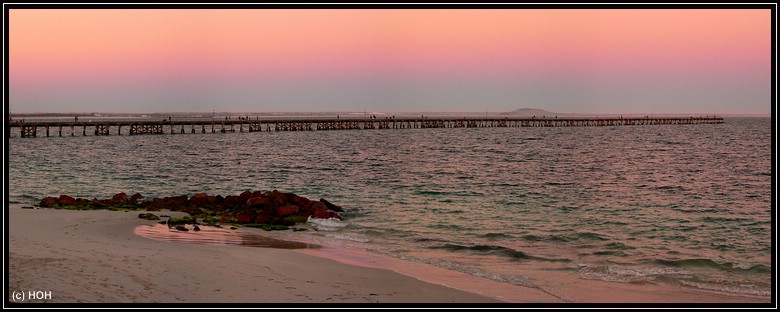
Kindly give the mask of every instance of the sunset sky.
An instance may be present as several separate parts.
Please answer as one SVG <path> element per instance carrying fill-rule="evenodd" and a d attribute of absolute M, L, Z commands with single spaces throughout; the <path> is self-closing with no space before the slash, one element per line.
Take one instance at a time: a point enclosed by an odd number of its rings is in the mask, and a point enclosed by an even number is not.
<path fill-rule="evenodd" d="M 771 105 L 771 11 L 758 9 L 332 9 L 158 9 L 10 9 L 9 14 L 9 108 L 11 113 L 64 112 L 269 112 L 339 111 L 402 112 L 412 111 L 501 112 L 527 107 L 570 113 L 633 113 L 770 114 Z"/>

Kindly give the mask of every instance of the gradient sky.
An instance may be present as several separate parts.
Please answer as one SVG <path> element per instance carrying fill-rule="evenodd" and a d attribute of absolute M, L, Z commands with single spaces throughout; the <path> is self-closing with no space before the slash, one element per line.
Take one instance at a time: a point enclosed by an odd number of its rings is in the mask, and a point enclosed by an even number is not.
<path fill-rule="evenodd" d="M 503 112 L 528 107 L 571 113 L 731 113 L 770 114 L 771 104 L 771 11 L 742 9 L 418 9 L 325 9 L 240 9 L 146 10 L 136 9 L 10 9 L 9 14 L 9 106 L 11 113 L 62 112 L 209 112 L 213 110 L 239 112 L 367 111 L 374 112 L 439 111 L 472 112 Z"/>

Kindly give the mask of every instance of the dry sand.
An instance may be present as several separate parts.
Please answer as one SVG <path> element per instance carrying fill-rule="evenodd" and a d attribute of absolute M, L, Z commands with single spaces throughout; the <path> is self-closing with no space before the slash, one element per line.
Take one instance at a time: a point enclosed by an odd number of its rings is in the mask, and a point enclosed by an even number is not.
<path fill-rule="evenodd" d="M 535 280 L 539 288 L 513 286 L 423 264 L 415 264 L 393 258 L 346 250 L 322 249 L 295 250 L 224 245 L 188 244 L 150 239 L 134 234 L 134 229 L 140 225 L 152 225 L 157 222 L 137 218 L 138 212 L 92 211 L 72 211 L 48 209 L 22 209 L 20 205 L 11 205 L 9 212 L 9 293 L 16 291 L 51 291 L 51 300 L 28 300 L 24 302 L 81 303 L 238 303 L 258 304 L 297 303 L 319 304 L 338 303 L 477 303 L 483 305 L 494 303 L 509 303 L 661 302 L 665 303 L 716 302 L 748 303 L 769 302 L 766 298 L 747 298 L 687 290 L 662 288 L 651 285 L 636 285 L 582 280 L 567 274 L 555 272 L 521 272 Z M 167 213 L 174 216 L 182 213 Z"/>
<path fill-rule="evenodd" d="M 134 234 L 135 226 L 156 222 L 139 219 L 136 212 L 96 211 L 72 211 L 48 209 L 25 209 L 13 204 L 9 210 L 9 291 L 50 291 L 52 299 L 32 302 L 77 303 L 322 303 L 447 303 L 459 302 L 486 303 L 499 301 L 487 297 L 421 281 L 392 271 L 354 266 L 286 249 L 244 247 L 233 245 L 186 244 L 148 239 Z"/>

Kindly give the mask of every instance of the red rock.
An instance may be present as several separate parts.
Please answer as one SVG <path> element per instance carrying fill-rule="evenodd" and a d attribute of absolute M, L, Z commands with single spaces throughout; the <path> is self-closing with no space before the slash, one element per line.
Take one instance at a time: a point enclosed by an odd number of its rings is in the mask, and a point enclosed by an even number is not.
<path fill-rule="evenodd" d="M 119 203 L 123 204 L 127 203 L 128 199 L 127 195 L 123 192 L 119 193 L 118 193 L 113 196 L 110 201 L 113 203 Z"/>
<path fill-rule="evenodd" d="M 248 214 L 240 214 L 235 217 L 237 223 L 242 224 L 250 223 L 255 219 Z"/>
<path fill-rule="evenodd" d="M 178 196 L 166 197 L 165 200 L 166 204 L 171 205 L 176 205 L 183 206 L 188 204 L 188 197 L 185 195 L 180 195 L 182 196 Z"/>
<path fill-rule="evenodd" d="M 285 205 L 278 208 L 277 208 L 276 212 L 276 216 L 281 218 L 286 216 L 293 215 L 298 213 L 300 209 L 298 206 L 292 205 Z"/>
<path fill-rule="evenodd" d="M 113 202 L 109 200 L 98 200 L 97 198 L 93 198 L 93 199 L 91 202 L 91 204 L 95 207 L 99 207 L 103 208 L 104 207 L 108 207 L 113 205 Z"/>
<path fill-rule="evenodd" d="M 259 214 L 261 215 L 257 215 L 255 219 L 255 223 L 262 224 L 270 224 L 276 220 L 276 219 L 274 216 L 266 214 Z"/>
<path fill-rule="evenodd" d="M 317 210 L 319 211 L 315 211 L 312 215 L 313 218 L 319 218 L 323 219 L 334 218 L 341 220 L 343 220 L 342 218 L 337 212 L 329 210 Z"/>
<path fill-rule="evenodd" d="M 264 206 L 269 204 L 271 203 L 271 199 L 267 197 L 255 197 L 253 198 L 249 198 L 246 202 L 246 207 Z"/>
<path fill-rule="evenodd" d="M 204 193 L 199 193 L 194 195 L 189 199 L 189 203 L 192 205 L 200 207 L 206 207 L 216 202 L 216 197 L 214 196 L 210 196 Z"/>
<path fill-rule="evenodd" d="M 287 195 L 284 193 L 282 193 L 277 190 L 274 190 L 270 192 L 265 194 L 265 196 L 270 197 L 274 203 L 280 206 L 285 204 L 287 201 Z"/>
<path fill-rule="evenodd" d="M 326 210 L 316 210 L 315 212 L 314 210 L 311 216 L 311 217 L 315 218 L 326 219 L 330 218 L 330 211 Z"/>
<path fill-rule="evenodd" d="M 137 194 L 132 195 L 129 200 L 129 203 L 134 205 L 138 205 L 138 200 L 143 197 L 140 193 L 135 193 Z"/>
<path fill-rule="evenodd" d="M 245 201 L 252 197 L 252 192 L 248 191 L 244 191 L 238 196 L 244 201 Z"/>
<path fill-rule="evenodd" d="M 321 202 L 314 202 L 311 207 L 310 210 L 313 212 L 322 211 L 326 211 L 328 210 L 326 206 Z"/>
<path fill-rule="evenodd" d="M 344 212 L 344 210 L 339 206 L 333 204 L 323 198 L 321 198 L 320 201 L 321 202 L 330 210 L 332 210 L 338 212 Z"/>
<path fill-rule="evenodd" d="M 64 206 L 70 206 L 77 205 L 78 203 L 75 198 L 65 195 L 60 195 L 58 201 L 59 205 Z"/>
<path fill-rule="evenodd" d="M 162 209 L 166 209 L 167 208 L 164 200 L 159 198 L 153 198 L 151 202 L 150 201 L 146 207 L 148 211 L 158 211 Z"/>
<path fill-rule="evenodd" d="M 228 208 L 236 208 L 241 207 L 246 203 L 246 199 L 242 200 L 239 196 L 230 195 L 224 198 L 224 200 L 223 205 Z"/>
<path fill-rule="evenodd" d="M 190 215 L 194 216 L 203 213 L 198 207 L 194 207 L 190 206 L 190 207 L 183 208 L 182 211 L 189 214 Z"/>
<path fill-rule="evenodd" d="M 167 209 L 173 211 L 181 211 L 188 207 L 189 205 L 188 197 L 185 194 L 180 196 L 164 197 L 166 198 L 162 199 L 163 203 L 161 209 Z"/>
<path fill-rule="evenodd" d="M 295 194 L 289 194 L 288 198 L 288 202 L 300 207 L 304 206 L 309 200 L 303 197 L 299 196 Z"/>
<path fill-rule="evenodd" d="M 227 215 L 222 215 L 221 217 L 220 215 L 218 222 L 223 223 L 228 223 L 229 219 Z"/>
<path fill-rule="evenodd" d="M 57 198 L 51 197 L 46 197 L 40 202 L 39 206 L 44 207 L 51 207 L 57 204 L 58 203 Z"/>

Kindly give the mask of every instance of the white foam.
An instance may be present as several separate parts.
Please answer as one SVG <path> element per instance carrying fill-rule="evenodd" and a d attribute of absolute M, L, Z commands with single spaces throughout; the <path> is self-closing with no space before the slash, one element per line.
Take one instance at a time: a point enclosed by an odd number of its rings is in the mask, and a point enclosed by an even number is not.
<path fill-rule="evenodd" d="M 307 220 L 307 221 L 313 228 L 317 230 L 334 231 L 344 227 L 349 223 L 345 222 L 336 218 L 320 219 L 322 218 L 312 218 L 310 215 Z"/>
<path fill-rule="evenodd" d="M 371 239 L 357 237 L 349 235 L 340 234 L 336 234 L 334 235 L 327 235 L 330 237 L 334 238 L 334 239 L 351 241 L 355 242 L 366 243 L 371 241 Z"/>

